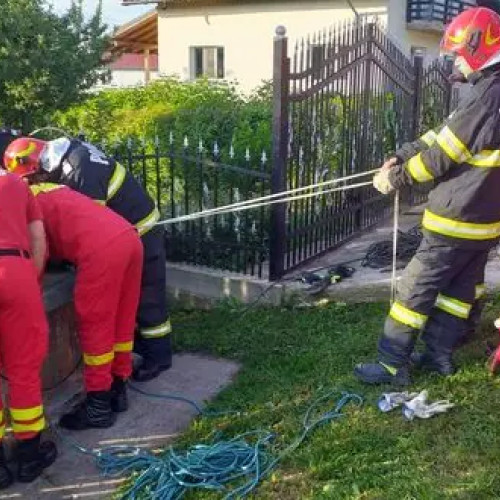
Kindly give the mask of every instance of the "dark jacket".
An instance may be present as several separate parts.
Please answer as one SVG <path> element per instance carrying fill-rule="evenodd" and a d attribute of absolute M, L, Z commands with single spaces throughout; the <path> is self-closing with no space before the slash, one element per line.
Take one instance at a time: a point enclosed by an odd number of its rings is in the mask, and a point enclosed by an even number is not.
<path fill-rule="evenodd" d="M 406 185 L 434 183 L 423 219 L 423 227 L 429 236 L 452 244 L 475 248 L 485 248 L 493 246 L 500 237 L 500 72 L 492 71 L 482 75 L 474 84 L 468 96 L 436 132 L 430 131 L 417 141 L 405 145 L 394 154 L 404 163 L 392 168 L 389 177 L 391 184 L 398 189 Z"/>

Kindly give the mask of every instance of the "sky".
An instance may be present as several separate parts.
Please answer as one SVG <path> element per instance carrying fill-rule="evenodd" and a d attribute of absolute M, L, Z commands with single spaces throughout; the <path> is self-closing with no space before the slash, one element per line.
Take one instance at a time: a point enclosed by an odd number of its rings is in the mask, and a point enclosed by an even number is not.
<path fill-rule="evenodd" d="M 154 8 L 155 4 L 144 5 L 140 6 L 121 6 L 121 0 L 103 0 L 103 19 L 105 23 L 112 27 L 126 23 L 138 16 Z M 56 12 L 62 13 L 66 11 L 71 4 L 71 0 L 48 0 L 55 8 Z M 91 15 L 95 10 L 98 0 L 83 0 L 84 8 L 87 15 Z"/>

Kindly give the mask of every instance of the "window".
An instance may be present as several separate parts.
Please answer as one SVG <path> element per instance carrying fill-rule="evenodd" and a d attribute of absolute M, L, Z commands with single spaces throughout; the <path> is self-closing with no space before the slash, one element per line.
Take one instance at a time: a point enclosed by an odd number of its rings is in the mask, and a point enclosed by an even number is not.
<path fill-rule="evenodd" d="M 411 49 L 411 55 L 412 57 L 417 56 L 421 56 L 425 57 L 427 51 L 426 47 L 416 46 L 412 46 Z"/>
<path fill-rule="evenodd" d="M 190 56 L 191 60 L 190 64 L 191 68 L 191 78 L 193 79 L 202 77 L 223 79 L 225 75 L 224 60 L 224 47 L 203 46 L 205 47 L 191 47 L 191 52 Z"/>

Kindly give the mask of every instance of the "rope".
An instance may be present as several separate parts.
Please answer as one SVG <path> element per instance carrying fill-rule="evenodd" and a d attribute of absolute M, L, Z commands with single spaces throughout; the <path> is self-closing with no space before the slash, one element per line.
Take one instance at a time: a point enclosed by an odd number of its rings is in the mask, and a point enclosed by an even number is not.
<path fill-rule="evenodd" d="M 46 126 L 35 130 L 28 134 L 29 137 L 33 137 L 40 133 L 40 132 L 47 131 L 54 131 L 60 133 L 65 137 L 67 138 L 71 138 L 71 137 L 67 132 L 60 128 L 52 126 Z"/>
<path fill-rule="evenodd" d="M 398 189 L 395 194 L 394 201 L 394 213 L 393 236 L 392 263 L 391 289 L 391 293 L 390 300 L 391 305 L 394 303 L 396 295 L 397 279 L 397 253 L 398 241 L 399 221 L 399 217 L 400 193 Z"/>
<path fill-rule="evenodd" d="M 154 225 L 167 225 L 194 220 L 214 215 L 220 215 L 228 213 L 243 211 L 269 205 L 280 203 L 287 203 L 293 201 L 309 198 L 319 195 L 325 195 L 331 193 L 350 190 L 372 185 L 372 181 L 368 181 L 347 186 L 311 193 L 274 200 L 254 203 L 253 200 L 248 200 L 246 205 L 234 207 L 238 204 L 228 205 L 223 207 L 211 209 L 182 216 L 159 221 Z M 306 188 L 311 190 L 311 187 Z"/>
<path fill-rule="evenodd" d="M 103 475 L 114 477 L 134 474 L 133 484 L 122 494 L 122 500 L 134 500 L 139 497 L 150 498 L 157 500 L 170 500 L 179 499 L 189 491 L 197 490 L 216 491 L 224 494 L 225 499 L 243 498 L 255 490 L 265 477 L 286 457 L 296 450 L 315 429 L 326 423 L 340 418 L 346 415 L 343 410 L 350 402 L 362 406 L 363 398 L 356 394 L 343 392 L 331 409 L 315 418 L 313 416 L 321 404 L 326 404 L 334 399 L 335 392 L 331 392 L 315 400 L 307 409 L 302 422 L 302 429 L 298 437 L 288 446 L 275 456 L 268 449 L 270 444 L 276 437 L 275 433 L 263 430 L 257 430 L 244 433 L 229 440 L 215 440 L 210 444 L 198 444 L 182 452 L 176 451 L 171 447 L 165 453 L 158 455 L 136 447 L 114 446 L 97 449 L 88 449 L 53 427 L 55 432 L 79 452 L 94 457 L 97 466 Z M 152 394 L 133 388 L 138 392 L 153 397 L 183 401 L 205 414 L 197 403 L 186 398 L 177 396 Z"/>

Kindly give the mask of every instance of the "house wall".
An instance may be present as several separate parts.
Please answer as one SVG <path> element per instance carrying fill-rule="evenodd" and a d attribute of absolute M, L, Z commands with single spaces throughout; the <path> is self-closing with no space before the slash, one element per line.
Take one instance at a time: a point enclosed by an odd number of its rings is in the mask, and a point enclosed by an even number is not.
<path fill-rule="evenodd" d="M 389 32 L 393 40 L 399 45 L 401 49 L 409 54 L 411 51 L 411 47 L 424 47 L 426 50 L 426 56 L 428 60 L 436 58 L 439 54 L 439 46 L 442 34 L 437 32 L 415 30 L 413 29 L 407 29 L 406 16 L 406 0 L 388 0 L 388 24 Z"/>
<path fill-rule="evenodd" d="M 273 39 L 277 25 L 285 25 L 292 49 L 296 40 L 306 35 L 315 33 L 334 24 L 340 20 L 353 17 L 353 12 L 347 7 L 345 0 L 312 1 L 308 2 L 270 2 L 263 4 L 175 9 L 169 8 L 159 11 L 159 65 L 160 73 L 170 75 L 174 74 L 185 80 L 190 79 L 190 46 L 223 46 L 225 50 L 225 72 L 226 80 L 239 82 L 243 91 L 249 91 L 259 85 L 264 79 L 272 79 Z M 355 0 L 355 5 L 360 13 L 377 13 L 384 22 L 387 17 L 387 10 L 383 5 L 386 0 L 376 2 Z"/>
<path fill-rule="evenodd" d="M 112 70 L 111 75 L 111 81 L 105 85 L 100 85 L 96 87 L 100 89 L 109 88 L 130 87 L 144 85 L 145 83 L 145 75 L 144 70 L 138 70 L 128 69 L 126 70 Z M 159 77 L 159 73 L 156 71 L 151 71 L 150 76 L 152 81 L 153 80 Z"/>
<path fill-rule="evenodd" d="M 185 80 L 189 80 L 192 74 L 190 48 L 194 46 L 222 46 L 225 50 L 225 74 L 226 80 L 239 82 L 243 91 L 249 92 L 264 80 L 272 78 L 272 61 L 273 39 L 277 25 L 284 25 L 287 30 L 291 53 L 295 42 L 303 37 L 334 25 L 337 21 L 354 17 L 345 0 L 319 0 L 304 2 L 274 2 L 249 4 L 245 2 L 240 5 L 159 10 L 159 69 L 161 74 L 176 75 Z M 441 34 L 436 32 L 408 30 L 406 23 L 406 0 L 355 0 L 354 4 L 361 14 L 374 14 L 386 25 L 393 41 L 410 56 L 412 47 L 425 47 L 428 61 L 438 56 Z"/>

